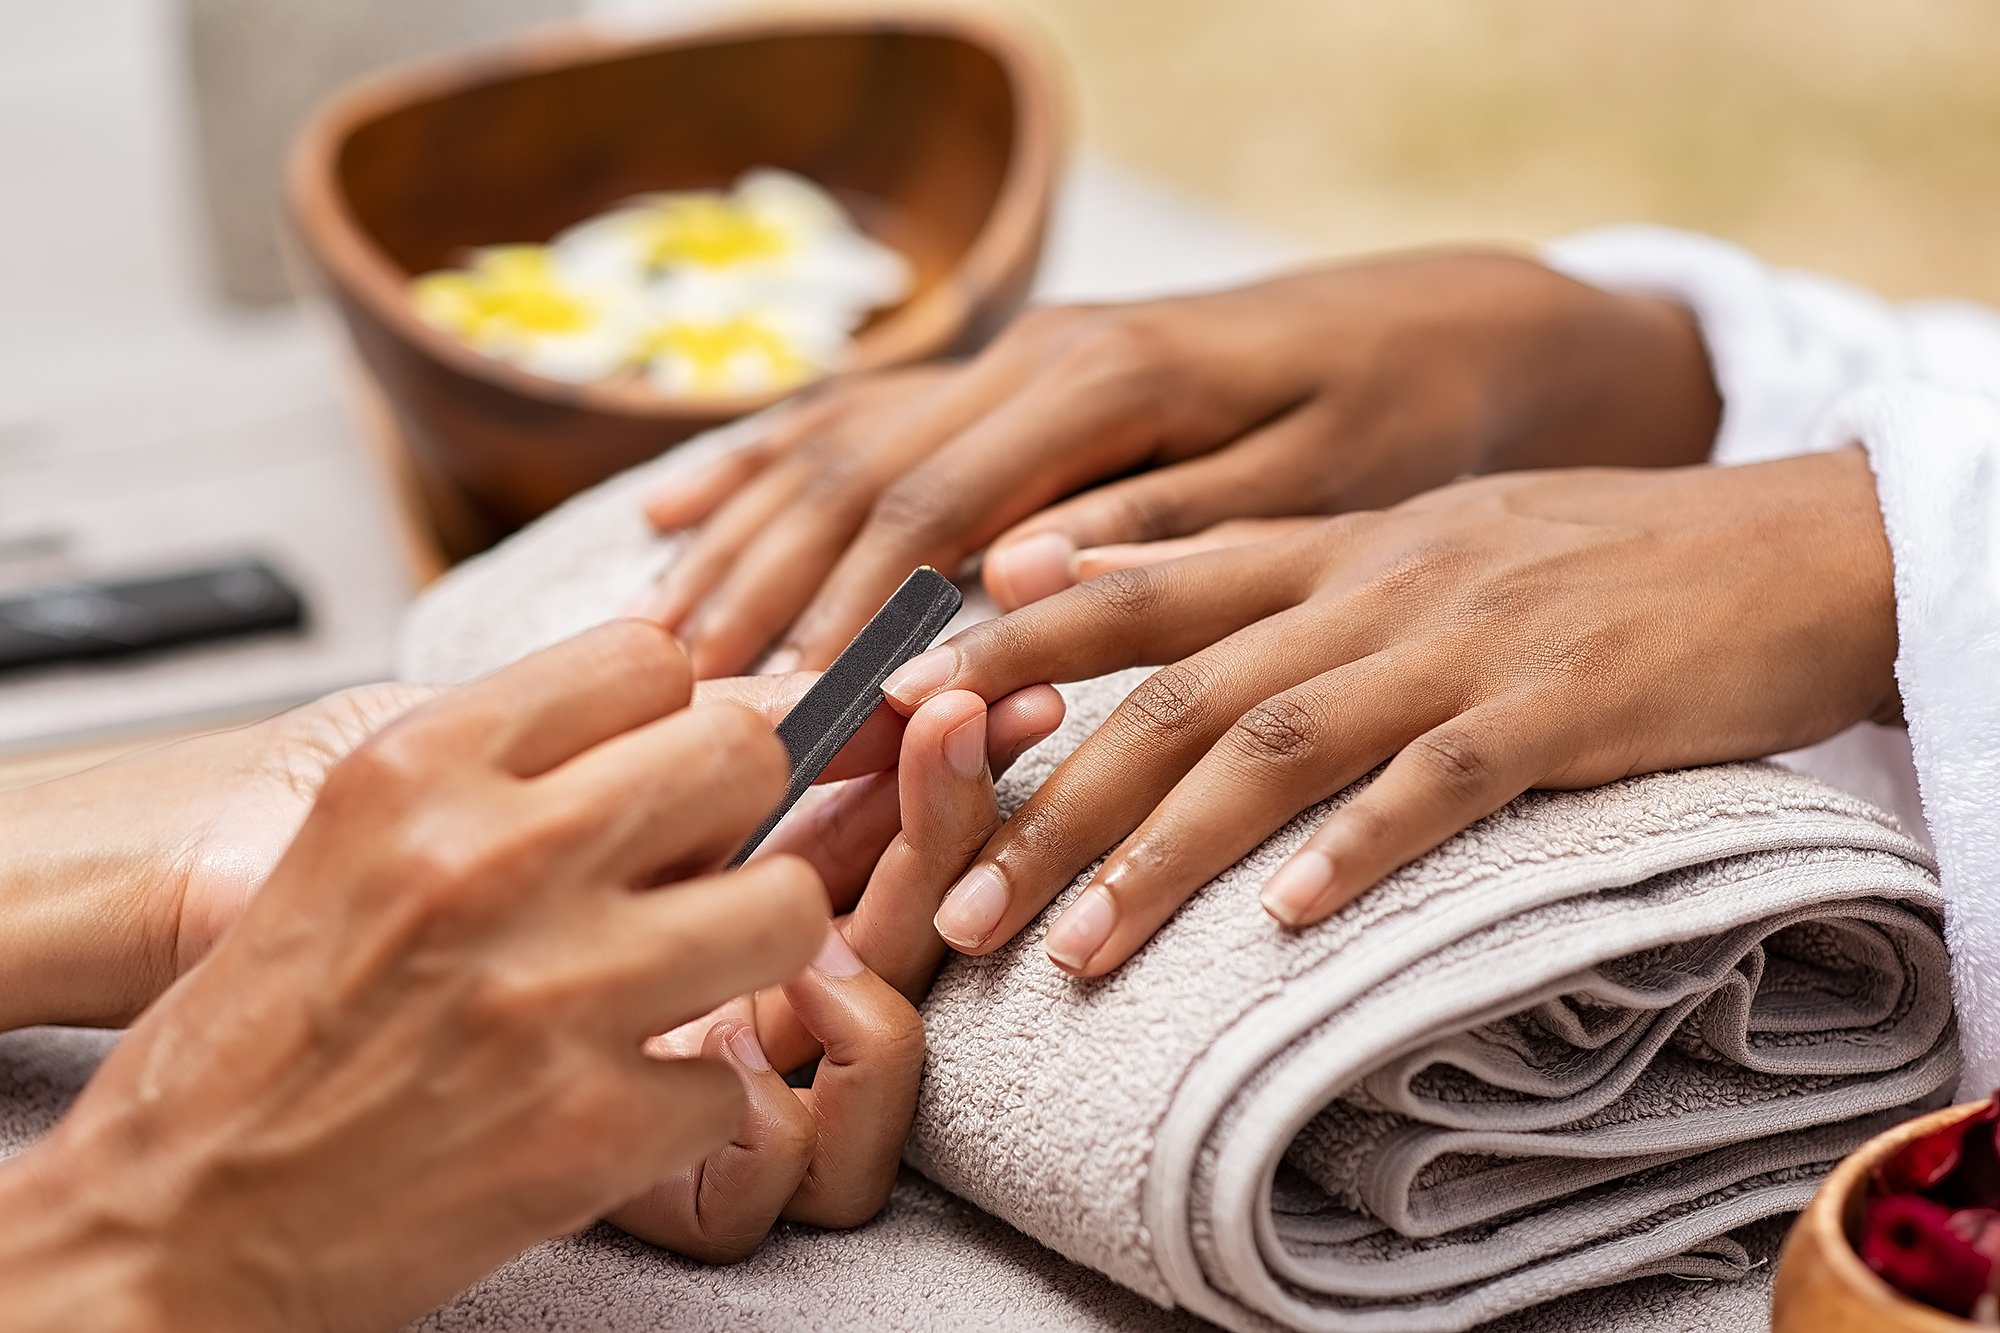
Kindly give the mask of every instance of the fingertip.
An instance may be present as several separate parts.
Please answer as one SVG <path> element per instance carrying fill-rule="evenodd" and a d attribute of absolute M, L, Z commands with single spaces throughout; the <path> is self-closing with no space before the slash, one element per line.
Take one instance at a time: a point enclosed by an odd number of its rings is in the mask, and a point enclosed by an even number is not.
<path fill-rule="evenodd" d="M 1274 873 L 1260 892 L 1259 901 L 1264 911 L 1281 924 L 1293 930 L 1317 924 L 1354 897 L 1360 889 L 1342 883 L 1341 867 L 1324 845 L 1307 845 Z"/>
<path fill-rule="evenodd" d="M 731 1062 L 754 1074 L 770 1073 L 773 1067 L 758 1038 L 755 1028 L 749 1024 L 737 1024 L 726 1033 L 722 1043 Z"/>
<path fill-rule="evenodd" d="M 958 652 L 949 641 L 930 649 L 907 662 L 889 675 L 881 686 L 885 696 L 902 707 L 897 710 L 908 716 L 932 695 L 944 689 L 959 672 Z"/>
<path fill-rule="evenodd" d="M 1078 549 L 1068 536 L 1055 532 L 1043 532 L 993 545 L 985 557 L 982 577 L 987 590 L 1004 610 L 1012 610 L 1072 586 L 1076 581 L 1071 562 Z"/>
<path fill-rule="evenodd" d="M 1045 952 L 1056 966 L 1074 975 L 1087 975 L 1093 971 L 1091 965 L 1110 937 L 1118 919 L 1117 908 L 1109 893 L 1100 886 L 1091 886 L 1068 907 L 1049 928 L 1044 939 Z"/>
<path fill-rule="evenodd" d="M 703 1055 L 670 1061 L 658 1067 L 661 1075 L 671 1079 L 675 1103 L 680 1113 L 674 1131 L 676 1156 L 687 1161 L 698 1161 L 732 1141 L 743 1125 L 750 1107 L 745 1082 L 727 1060 L 706 1054 L 706 1044 Z"/>
<path fill-rule="evenodd" d="M 808 860 L 791 853 L 776 853 L 756 858 L 734 873 L 742 882 L 743 911 L 755 916 L 769 933 L 768 952 L 776 976 L 791 977 L 804 969 L 816 955 L 824 941 L 830 903 L 825 884 Z"/>
<path fill-rule="evenodd" d="M 829 922 L 820 948 L 810 965 L 812 971 L 837 980 L 849 980 L 863 972 L 864 966 L 836 924 Z"/>
<path fill-rule="evenodd" d="M 934 916 L 933 923 L 941 938 L 957 951 L 969 954 L 985 953 L 996 940 L 992 939 L 1006 913 L 1009 897 L 1005 878 L 997 866 L 991 863 L 981 863 L 973 866 L 952 888 Z"/>

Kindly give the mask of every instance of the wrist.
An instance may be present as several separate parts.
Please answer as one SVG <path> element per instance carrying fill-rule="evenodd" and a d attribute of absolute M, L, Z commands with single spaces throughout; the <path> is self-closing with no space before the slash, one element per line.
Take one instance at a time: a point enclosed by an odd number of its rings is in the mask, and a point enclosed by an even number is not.
<path fill-rule="evenodd" d="M 102 799 L 97 771 L 0 795 L 0 972 L 8 981 L 0 991 L 0 1031 L 44 1022 L 119 1027 L 140 1012 L 173 978 L 172 883 L 185 875 L 186 848 L 177 848 L 143 813 L 144 807 Z"/>
<path fill-rule="evenodd" d="M 1723 405 L 1698 320 L 1685 306 L 1660 297 L 1600 290 L 1523 259 L 1517 261 L 1501 325 L 1487 435 L 1478 470 L 1483 472 L 1574 466 L 1665 467 L 1706 462 L 1720 426 Z"/>

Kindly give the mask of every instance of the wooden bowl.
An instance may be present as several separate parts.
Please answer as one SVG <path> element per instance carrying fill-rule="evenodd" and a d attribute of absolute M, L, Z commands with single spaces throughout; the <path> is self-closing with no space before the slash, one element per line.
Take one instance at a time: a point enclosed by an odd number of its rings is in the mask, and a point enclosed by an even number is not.
<path fill-rule="evenodd" d="M 1780 1258 L 1773 1300 L 1772 1333 L 1965 1333 L 1975 1325 L 1903 1295 L 1865 1266 L 1856 1249 L 1873 1168 L 1909 1143 L 1980 1111 L 1985 1101 L 1942 1109 L 1908 1122 L 1870 1140 L 1836 1167 L 1788 1234 Z"/>
<path fill-rule="evenodd" d="M 665 38 L 630 40 L 581 30 L 545 33 L 505 48 L 393 70 L 350 88 L 317 113 L 294 148 L 289 199 L 308 265 L 342 315 L 361 359 L 382 391 L 446 550 L 461 557 L 588 486 L 705 429 L 767 405 L 778 396 L 672 399 L 639 382 L 576 385 L 547 380 L 476 352 L 412 314 L 409 277 L 456 261 L 467 246 L 548 239 L 563 228 L 646 190 L 724 187 L 753 165 L 790 168 L 832 189 L 864 229 L 905 253 L 915 270 L 914 294 L 861 328 L 850 365 L 857 370 L 896 366 L 976 347 L 1020 307 L 1035 273 L 1060 154 L 1054 91 L 1046 64 L 1015 36 L 970 14 L 740 19 Z"/>

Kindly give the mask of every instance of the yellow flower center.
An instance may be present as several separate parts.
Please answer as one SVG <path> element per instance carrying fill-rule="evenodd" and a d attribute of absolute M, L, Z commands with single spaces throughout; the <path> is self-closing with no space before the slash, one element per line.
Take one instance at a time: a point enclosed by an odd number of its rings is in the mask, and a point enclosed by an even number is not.
<path fill-rule="evenodd" d="M 789 248 L 785 234 L 726 199 L 704 194 L 661 198 L 646 209 L 635 225 L 640 226 L 645 263 L 656 270 L 688 262 L 710 268 L 723 268 L 784 253 Z"/>
<path fill-rule="evenodd" d="M 698 394 L 729 393 L 735 388 L 730 370 L 743 357 L 755 357 L 770 367 L 770 387 L 784 387 L 810 378 L 815 371 L 779 331 L 753 317 L 738 317 L 717 323 L 671 322 L 652 329 L 640 348 L 639 359 L 648 360 L 670 356 L 682 357 L 694 376 L 686 391 Z"/>
<path fill-rule="evenodd" d="M 413 284 L 416 308 L 421 318 L 479 344 L 517 333 L 554 334 L 580 331 L 590 327 L 594 314 L 588 303 L 564 286 L 544 245 L 495 246 L 480 253 L 471 271 L 441 271 L 423 275 Z"/>

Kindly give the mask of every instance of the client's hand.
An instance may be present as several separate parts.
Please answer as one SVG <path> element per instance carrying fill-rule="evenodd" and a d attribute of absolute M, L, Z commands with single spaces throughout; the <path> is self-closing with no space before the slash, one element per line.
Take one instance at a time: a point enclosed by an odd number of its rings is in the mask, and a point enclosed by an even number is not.
<path fill-rule="evenodd" d="M 206 954 L 269 873 L 301 824 L 329 770 L 367 737 L 436 691 L 419 685 L 384 684 L 344 691 L 253 725 L 173 743 L 38 786 L 0 794 L 0 946 L 0 1030 L 42 1022 L 118 1025 L 128 1021 Z"/>
<path fill-rule="evenodd" d="M 1582 788 L 1639 772 L 1770 754 L 1818 741 L 1861 719 L 1896 712 L 1896 627 L 1890 556 L 1866 459 L 1852 449 L 1750 467 L 1520 473 L 1458 483 L 1381 512 L 1348 514 L 1272 540 L 1117 571 L 962 634 L 904 667 L 884 688 L 904 708 L 949 689 L 999 697 L 1032 680 L 1075 680 L 1134 665 L 1172 663 L 1140 686 L 995 837 L 941 907 L 936 925 L 958 949 L 983 954 L 1011 937 L 1098 855 L 1116 849 L 1045 939 L 1051 959 L 1076 974 L 1095 977 L 1123 963 L 1191 893 L 1299 812 L 1388 763 L 1263 889 L 1265 909 L 1290 926 L 1319 921 L 1384 876 L 1530 787 Z"/>
<path fill-rule="evenodd" d="M 774 667 L 825 666 L 916 564 L 952 569 L 987 543 L 986 586 L 1005 608 L 1061 590 L 1077 578 L 1079 549 L 1188 534 L 1233 517 L 1323 513 L 1395 502 L 1467 472 L 1591 462 L 1649 465 L 1692 462 L 1707 456 L 1720 408 L 1694 321 L 1668 302 L 1590 289 L 1518 256 L 1443 253 L 1332 268 L 1217 294 L 1140 305 L 1031 311 L 963 369 L 925 368 L 831 386 L 780 415 L 759 442 L 652 496 L 647 512 L 661 530 L 702 525 L 691 550 L 668 571 L 646 611 L 681 633 L 702 677 L 741 671 L 783 633 Z"/>
<path fill-rule="evenodd" d="M 687 707 L 692 673 L 680 648 L 656 627 L 630 620 L 603 627 L 413 710 L 338 764 L 276 870 L 213 951 L 132 1026 L 66 1117 L 41 1144 L 0 1167 L 0 1276 L 10 1326 L 391 1329 L 533 1242 L 580 1226 L 730 1140 L 745 1105 L 737 1075 L 717 1061 L 649 1059 L 642 1044 L 729 998 L 796 975 L 827 938 L 825 893 L 805 863 L 782 855 L 729 875 L 712 872 L 768 810 L 786 783 L 786 755 L 764 720 L 739 706 Z"/>
<path fill-rule="evenodd" d="M 738 1001 L 653 1043 L 660 1054 L 698 1053 L 729 1062 L 743 1078 L 751 1110 L 731 1143 L 610 1216 L 620 1227 L 667 1248 L 709 1261 L 732 1261 L 752 1253 L 778 1218 L 831 1227 L 854 1226 L 874 1216 L 888 1199 L 913 1112 L 924 1052 L 922 1027 L 915 1009 L 944 952 L 931 922 L 941 895 L 1000 824 L 990 777 L 1061 722 L 1061 698 L 1045 684 L 1018 692 L 988 709 L 977 695 L 949 690 L 930 699 L 910 718 L 895 771 L 858 779 L 773 838 L 773 854 L 796 848 L 823 866 L 837 910 L 845 910 L 809 971 L 785 985 Z M 781 1074 L 821 1054 L 809 1088 L 793 1089 Z"/>

